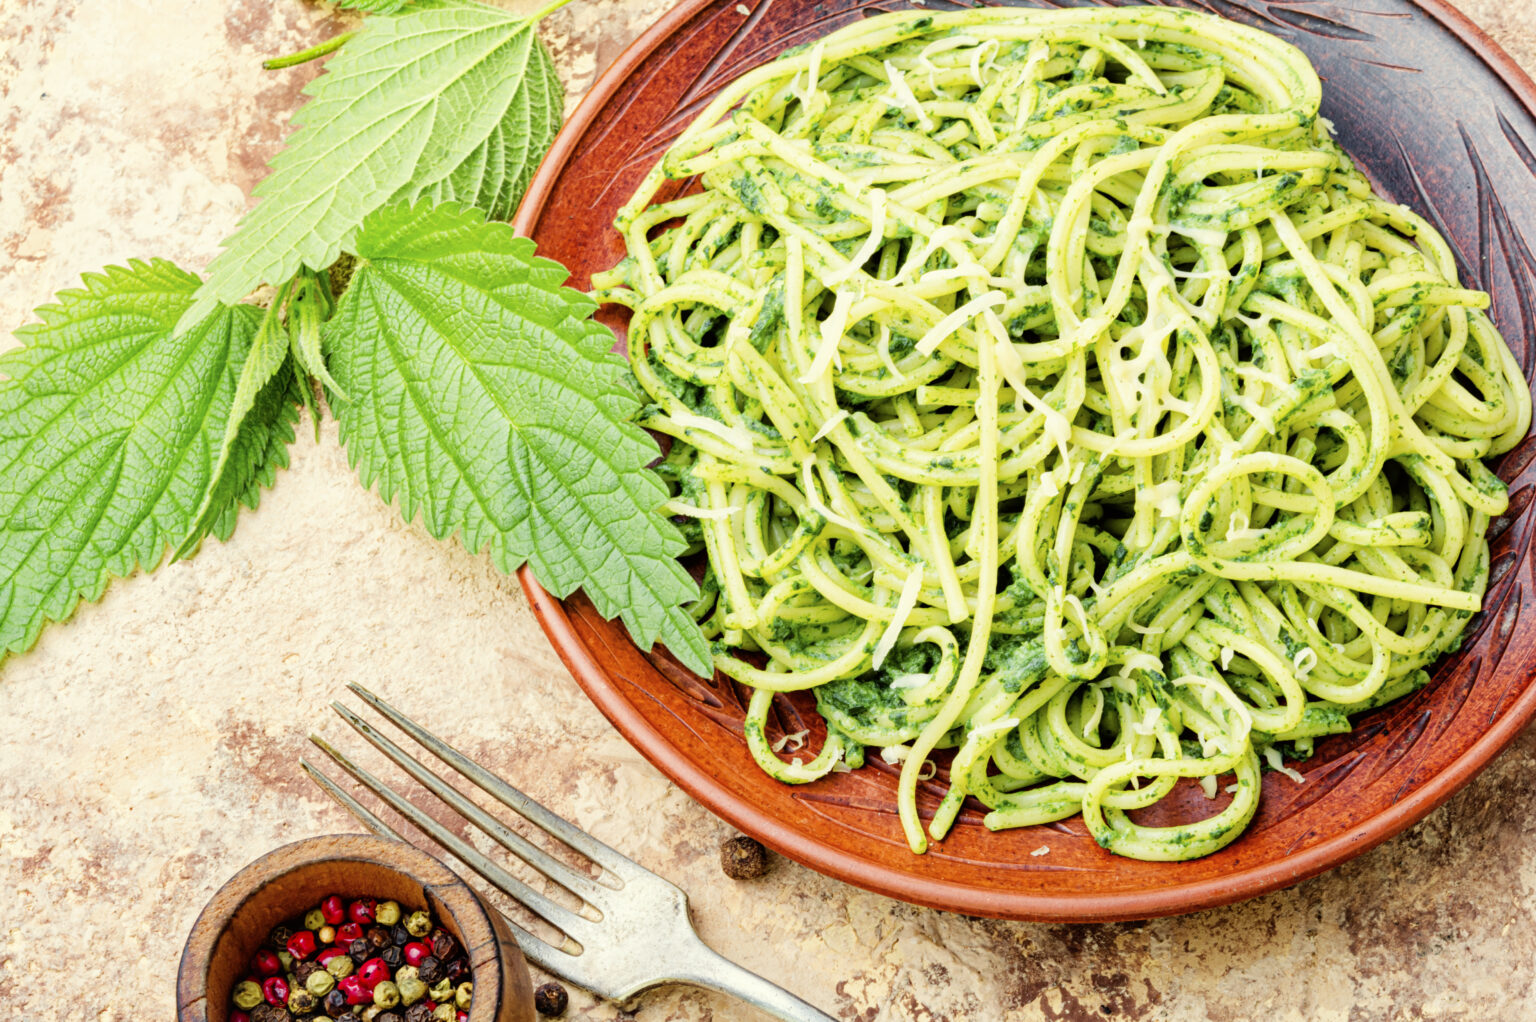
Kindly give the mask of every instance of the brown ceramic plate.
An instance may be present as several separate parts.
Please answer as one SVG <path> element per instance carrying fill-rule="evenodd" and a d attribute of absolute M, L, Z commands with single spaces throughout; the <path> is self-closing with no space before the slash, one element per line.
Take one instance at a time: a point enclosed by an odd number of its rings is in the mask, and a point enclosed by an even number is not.
<path fill-rule="evenodd" d="M 698 679 L 661 651 L 641 652 L 582 597 L 557 600 L 521 576 L 544 628 L 587 695 L 639 750 L 694 797 L 739 829 L 818 871 L 895 898 L 970 914 L 1054 921 L 1096 921 L 1150 917 L 1216 906 L 1284 887 L 1356 856 L 1420 820 L 1485 766 L 1536 712 L 1536 618 L 1521 615 L 1524 594 L 1532 581 L 1533 516 L 1526 513 L 1536 480 L 1536 440 L 1529 438 L 1498 467 L 1512 489 L 1511 514 L 1495 528 L 1493 582 L 1463 649 L 1440 666 L 1430 687 L 1360 720 L 1354 733 L 1320 742 L 1300 785 L 1269 773 L 1258 815 L 1242 838 L 1215 855 L 1188 863 L 1147 863 L 1115 857 L 1099 849 L 1076 818 L 1047 826 L 990 834 L 976 805 L 963 812 L 952 834 L 921 857 L 907 851 L 895 813 L 895 771 L 880 763 L 804 786 L 782 786 L 757 769 L 742 739 L 743 694 L 726 678 Z M 1457 250 L 1464 280 L 1493 294 L 1493 317 L 1531 375 L 1536 308 L 1536 87 L 1503 52 L 1443 0 L 1179 0 L 1274 32 L 1305 49 L 1324 79 L 1324 107 L 1342 142 L 1382 190 L 1435 222 Z M 522 205 L 516 226 L 571 269 L 576 288 L 625 254 L 610 221 L 649 167 L 723 84 L 780 53 L 863 17 L 908 6 L 901 0 L 688 0 L 664 16 L 607 71 L 561 133 Z M 780 699 L 777 716 L 784 730 L 822 730 L 809 698 Z M 1158 811 L 1209 814 L 1208 804 L 1192 785 L 1168 798 Z M 930 785 L 919 802 L 931 811 L 943 789 Z M 934 0 L 929 11 L 956 6 Z"/>

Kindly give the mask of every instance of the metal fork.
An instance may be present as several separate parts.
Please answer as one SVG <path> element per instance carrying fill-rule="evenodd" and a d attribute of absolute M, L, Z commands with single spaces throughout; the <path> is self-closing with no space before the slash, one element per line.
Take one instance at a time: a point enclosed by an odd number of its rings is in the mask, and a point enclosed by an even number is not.
<path fill-rule="evenodd" d="M 788 1022 L 833 1022 L 829 1016 L 777 986 L 709 949 L 696 934 L 689 917 L 686 893 L 534 801 L 424 729 L 363 687 L 352 683 L 351 691 L 425 749 L 530 823 L 586 857 L 601 869 L 596 878 L 571 867 L 504 825 L 345 706 L 332 702 L 334 710 L 371 744 L 441 800 L 516 857 L 596 910 L 598 919 L 565 907 L 524 883 L 316 735 L 310 740 L 364 787 L 503 893 L 561 931 L 568 938 L 558 948 L 510 920 L 506 920 L 524 955 L 545 970 L 612 1001 L 622 1002 L 655 985 L 683 982 L 730 994 Z M 304 759 L 300 765 L 323 789 L 377 834 L 402 840 L 402 836 Z"/>

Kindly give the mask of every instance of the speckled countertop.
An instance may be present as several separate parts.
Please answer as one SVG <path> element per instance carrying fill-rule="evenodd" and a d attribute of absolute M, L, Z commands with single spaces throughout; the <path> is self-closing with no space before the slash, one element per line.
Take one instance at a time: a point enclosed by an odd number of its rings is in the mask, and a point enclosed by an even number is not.
<path fill-rule="evenodd" d="M 327 422 L 317 444 L 304 428 L 290 468 L 227 545 L 209 544 L 196 560 L 123 582 L 0 671 L 0 1016 L 31 1019 L 172 1019 L 175 965 L 187 930 L 212 890 L 255 855 L 301 836 L 354 828 L 297 770 L 306 731 L 341 732 L 324 707 L 349 679 L 371 684 L 541 800 L 690 891 L 700 933 L 717 948 L 848 1020 L 1225 1019 L 1536 1019 L 1536 732 L 1528 731 L 1476 781 L 1417 828 L 1324 877 L 1236 907 L 1142 924 L 1062 926 L 992 922 L 919 909 L 838 884 L 781 859 L 763 880 L 735 883 L 718 871 L 715 847 L 730 831 L 647 765 L 587 702 L 542 636 L 517 585 L 458 548 L 435 543 L 356 484 Z M 307 0 L 2 0 L 0 33 L 0 325 L 10 329 L 83 270 L 154 254 L 199 270 L 232 228 L 314 69 L 263 73 L 258 61 L 325 39 L 351 21 Z M 574 103 L 602 68 L 667 5 L 667 0 L 578 0 L 543 27 Z M 1536 71 L 1536 0 L 1463 0 L 1461 7 L 1530 71 Z M 639 999 L 642 1021 L 756 1018 L 724 997 L 669 987 Z M 613 1019 L 620 1009 L 574 990 L 570 1018 Z"/>

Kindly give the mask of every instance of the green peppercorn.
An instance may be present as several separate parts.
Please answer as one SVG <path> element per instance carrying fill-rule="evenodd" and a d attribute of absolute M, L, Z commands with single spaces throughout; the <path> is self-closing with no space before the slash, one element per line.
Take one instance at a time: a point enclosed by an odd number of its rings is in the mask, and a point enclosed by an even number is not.
<path fill-rule="evenodd" d="M 439 982 L 430 986 L 429 995 L 431 999 L 440 1003 L 450 1001 L 453 995 L 453 983 L 445 978 Z"/>
<path fill-rule="evenodd" d="M 473 985 L 471 982 L 465 982 L 458 985 L 454 995 L 455 1002 L 458 1008 L 466 1010 L 469 1008 L 472 999 Z"/>
<path fill-rule="evenodd" d="M 264 1001 L 262 989 L 255 981 L 247 980 L 236 985 L 234 989 L 232 999 L 235 1006 L 243 1011 L 249 1011 Z"/>
<path fill-rule="evenodd" d="M 291 971 L 293 967 L 294 960 L 291 953 L 284 949 L 277 952 L 281 967 L 284 972 Z"/>
<path fill-rule="evenodd" d="M 315 931 L 327 924 L 322 910 L 317 907 L 308 911 L 304 917 L 304 929 L 312 931 Z"/>
<path fill-rule="evenodd" d="M 288 1010 L 296 1015 L 305 1015 L 312 1014 L 318 1007 L 318 999 L 304 987 L 298 987 L 290 991 L 287 1001 Z"/>
<path fill-rule="evenodd" d="M 336 977 L 332 976 L 329 971 L 322 969 L 312 973 L 305 982 L 305 988 L 317 998 L 324 998 L 336 985 Z"/>
<path fill-rule="evenodd" d="M 398 986 L 392 981 L 386 980 L 378 984 L 373 991 L 374 1004 L 382 1008 L 392 1008 L 399 1004 L 401 999 Z"/>
<path fill-rule="evenodd" d="M 336 979 L 341 979 L 352 974 L 356 968 L 356 964 L 350 956 L 344 954 L 332 957 L 326 964 L 325 969 Z"/>
<path fill-rule="evenodd" d="M 404 924 L 407 930 L 412 936 L 419 937 L 426 936 L 432 929 L 431 917 L 425 911 L 414 911 L 406 919 Z"/>
<path fill-rule="evenodd" d="M 397 981 L 402 1004 L 409 1006 L 421 1001 L 427 996 L 428 990 L 426 985 L 418 978 L 413 976 Z"/>
<path fill-rule="evenodd" d="M 456 1010 L 451 1003 L 439 1003 L 437 1007 L 432 1014 L 432 1018 L 438 1022 L 455 1022 L 456 1018 Z"/>
<path fill-rule="evenodd" d="M 361 1022 L 375 1022 L 376 1017 L 384 1010 L 376 1005 L 369 1005 L 363 1009 L 361 1016 Z"/>
<path fill-rule="evenodd" d="M 401 915 L 401 907 L 396 901 L 390 900 L 378 903 L 375 910 L 375 921 L 382 926 L 391 927 L 400 921 Z"/>
<path fill-rule="evenodd" d="M 293 977 L 290 981 L 290 985 L 296 984 L 301 986 L 306 985 L 310 976 L 317 972 L 325 970 L 314 961 L 305 961 L 296 964 L 293 970 Z"/>

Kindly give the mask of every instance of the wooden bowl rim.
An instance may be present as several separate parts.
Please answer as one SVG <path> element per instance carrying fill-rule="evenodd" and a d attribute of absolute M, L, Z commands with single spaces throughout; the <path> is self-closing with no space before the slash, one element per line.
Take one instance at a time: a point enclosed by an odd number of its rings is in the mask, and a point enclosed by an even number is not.
<path fill-rule="evenodd" d="M 1106 894 L 1049 895 L 985 891 L 890 868 L 828 846 L 735 796 L 663 737 L 629 700 L 624 699 L 588 646 L 577 635 L 564 602 L 540 586 L 526 563 L 517 574 L 541 627 L 582 690 L 633 747 L 687 793 L 729 824 L 815 871 L 872 892 L 932 908 L 981 916 L 1033 921 L 1085 923 L 1146 919 L 1220 907 L 1275 891 L 1317 875 L 1371 849 L 1416 824 L 1468 783 L 1536 717 L 1536 677 L 1493 725 L 1452 762 L 1384 810 L 1302 851 L 1213 879 L 1152 890 Z M 535 175 L 512 223 L 519 234 L 530 235 L 577 145 L 605 104 L 643 63 L 685 23 L 720 0 L 682 0 L 633 41 L 599 77 L 563 127 Z M 1408 0 L 1461 41 L 1494 72 L 1532 116 L 1536 118 L 1536 83 L 1490 36 L 1446 0 Z"/>
<path fill-rule="evenodd" d="M 489 909 L 475 892 L 457 873 L 435 856 L 411 844 L 370 833 L 355 832 L 330 834 L 304 838 L 273 848 L 245 865 L 210 895 L 190 931 L 179 961 L 176 989 L 178 1018 L 191 1006 L 208 998 L 207 981 L 214 948 L 233 914 L 272 883 L 299 870 L 327 863 L 363 863 L 392 870 L 422 887 L 448 909 L 462 938 L 466 911 L 479 912 L 488 939 L 464 950 L 470 954 L 489 945 L 495 953 L 486 956 L 486 962 L 501 962 L 504 950 Z M 492 1022 L 493 1004 L 471 1003 L 471 1022 Z M 215 909 L 228 895 L 236 898 L 230 911 L 216 916 Z M 427 883 L 422 876 L 439 870 L 448 878 L 440 882 Z M 337 838 L 347 838 L 349 850 L 337 852 Z M 286 858 L 281 871 L 271 871 L 272 862 Z M 511 986 L 510 977 L 502 977 L 502 986 Z"/>

